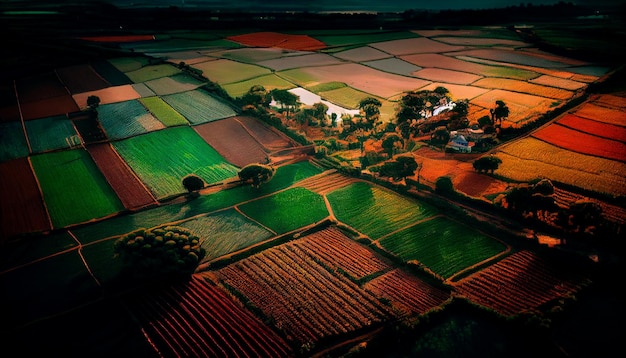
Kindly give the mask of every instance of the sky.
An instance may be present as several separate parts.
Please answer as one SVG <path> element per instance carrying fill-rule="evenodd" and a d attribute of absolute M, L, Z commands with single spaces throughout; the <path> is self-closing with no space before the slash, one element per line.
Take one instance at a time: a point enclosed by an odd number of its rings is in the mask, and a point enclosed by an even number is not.
<path fill-rule="evenodd" d="M 448 9 L 476 9 L 499 8 L 523 4 L 544 5 L 555 5 L 559 0 L 445 0 L 306 0 L 171 0 L 104 0 L 121 7 L 132 5 L 168 6 L 173 5 L 180 7 L 191 7 L 200 5 L 220 9 L 257 10 L 281 10 L 334 11 L 356 11 L 401 12 L 408 9 L 443 10 Z M 565 2 L 588 6 L 597 6 L 605 4 L 620 4 L 625 0 L 565 0 Z"/>

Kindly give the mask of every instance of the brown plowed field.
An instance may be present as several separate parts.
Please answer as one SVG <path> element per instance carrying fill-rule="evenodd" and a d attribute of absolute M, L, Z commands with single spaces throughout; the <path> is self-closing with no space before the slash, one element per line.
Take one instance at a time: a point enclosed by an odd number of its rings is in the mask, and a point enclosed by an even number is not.
<path fill-rule="evenodd" d="M 236 118 L 239 122 L 243 124 L 250 132 L 254 134 L 254 138 L 262 144 L 267 150 L 272 151 L 293 147 L 295 145 L 285 135 L 272 128 L 253 117 L 248 117 L 242 116 Z"/>
<path fill-rule="evenodd" d="M 87 149 L 96 164 L 120 199 L 125 208 L 130 209 L 136 209 L 150 204 L 155 203 L 155 199 L 144 185 L 134 174 L 130 168 L 121 158 L 108 143 L 102 143 L 88 146 Z"/>
<path fill-rule="evenodd" d="M 250 134 L 235 117 L 231 117 L 225 119 L 214 121 L 193 127 L 199 135 L 210 145 L 216 150 L 229 162 L 241 168 L 246 165 L 252 163 L 267 163 L 267 155 L 258 141 L 253 138 Z"/>
<path fill-rule="evenodd" d="M 25 120 L 35 119 L 59 115 L 63 115 L 80 110 L 73 99 L 70 95 L 63 95 L 44 99 L 37 101 L 25 103 L 21 104 L 22 115 Z"/>
<path fill-rule="evenodd" d="M 13 160 L 0 163 L 0 178 L 2 178 L 0 189 L 0 231 L 0 238 L 4 239 L 21 233 L 40 232 L 50 230 L 51 226 L 39 187 L 27 157 Z"/>
<path fill-rule="evenodd" d="M 90 65 L 84 64 L 86 65 L 78 65 L 65 67 L 57 70 L 56 71 L 59 77 L 71 93 L 73 94 L 102 89 L 111 86 L 108 82 L 101 77 Z"/>

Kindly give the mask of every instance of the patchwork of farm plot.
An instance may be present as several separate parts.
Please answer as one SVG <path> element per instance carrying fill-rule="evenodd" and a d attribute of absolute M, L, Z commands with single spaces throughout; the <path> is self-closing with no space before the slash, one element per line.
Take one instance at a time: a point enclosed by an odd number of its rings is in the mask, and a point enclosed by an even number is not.
<path fill-rule="evenodd" d="M 517 252 L 503 242 L 446 216 L 434 207 L 371 184 L 334 173 L 329 175 L 306 161 L 279 167 L 274 178 L 261 188 L 238 187 L 203 195 L 193 200 L 167 205 L 157 203 L 185 192 L 180 179 L 191 173 L 216 186 L 235 176 L 240 167 L 293 144 L 253 118 L 237 117 L 237 110 L 200 88 L 202 84 L 173 65 L 183 58 L 235 96 L 256 83 L 271 89 L 301 87 L 350 110 L 365 96 L 381 97 L 391 119 L 393 103 L 402 92 L 445 86 L 456 99 L 468 98 L 472 109 L 484 114 L 498 100 L 504 100 L 511 110 L 507 125 L 521 125 L 568 101 L 609 69 L 542 53 L 495 30 L 476 31 L 367 32 L 342 35 L 319 34 L 310 36 L 269 33 L 244 34 L 209 43 L 201 41 L 125 44 L 126 48 L 151 49 L 174 63 L 153 63 L 144 57 L 112 59 L 104 64 L 73 67 L 15 82 L 14 102 L 3 107 L 0 149 L 0 176 L 13 178 L 2 182 L 0 210 L 3 236 L 52 230 L 64 248 L 49 248 L 60 255 L 42 252 L 0 272 L 0 287 L 11 287 L 24 278 L 45 284 L 17 294 L 3 308 L 10 326 L 19 327 L 100 298 L 102 288 L 115 288 L 122 266 L 111 259 L 113 240 L 136 229 L 175 223 L 196 232 L 208 254 L 190 283 L 139 297 L 125 297 L 145 335 L 160 352 L 176 355 L 250 354 L 256 356 L 293 356 L 293 349 L 311 349 L 371 331 L 401 317 L 422 315 L 459 296 L 508 316 L 541 308 L 584 287 L 587 278 L 575 271 L 555 271 L 540 256 L 523 251 Z M 604 97 L 539 132 L 502 148 L 502 176 L 542 176 L 541 170 L 562 169 L 561 182 L 606 192 L 624 189 L 624 158 L 611 149 L 584 149 L 581 139 L 624 146 L 623 122 L 618 119 L 606 119 L 596 111 L 624 114 L 620 98 Z M 87 106 L 87 99 L 95 94 L 101 100 L 98 113 L 106 137 L 102 143 L 84 145 L 69 114 Z M 70 300 L 63 300 L 68 277 L 79 280 L 84 289 Z M 180 49 L 201 43 L 210 48 L 185 55 Z M 53 298 L 28 311 L 34 296 Z M 116 217 L 122 211 L 156 204 L 154 208 Z M 563 132 L 579 139 L 578 147 L 562 139 Z M 227 143 L 247 143 L 247 154 Z M 14 203 L 29 203 L 16 211 Z M 455 276 L 469 275 L 455 284 Z M 37 272 L 49 272 L 44 279 Z"/>
<path fill-rule="evenodd" d="M 626 182 L 623 175 L 626 170 L 626 131 L 626 115 L 615 103 L 616 95 L 610 95 L 605 99 L 605 95 L 598 95 L 581 105 L 560 116 L 555 122 L 532 133 L 532 135 L 501 146 L 496 153 L 503 161 L 498 171 L 499 175 L 515 180 L 525 181 L 540 177 L 586 189 L 611 195 L 624 195 Z"/>

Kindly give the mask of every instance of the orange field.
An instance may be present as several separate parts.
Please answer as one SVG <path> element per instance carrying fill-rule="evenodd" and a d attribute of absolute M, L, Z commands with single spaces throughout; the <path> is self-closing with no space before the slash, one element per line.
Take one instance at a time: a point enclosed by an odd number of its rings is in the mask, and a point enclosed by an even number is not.
<path fill-rule="evenodd" d="M 571 114 L 567 114 L 559 119 L 557 123 L 575 130 L 587 133 L 593 135 L 617 141 L 626 142 L 626 128 L 589 119 L 582 118 Z"/>
<path fill-rule="evenodd" d="M 322 49 L 326 47 L 324 43 L 309 36 L 305 35 L 297 35 L 285 34 L 274 32 L 257 32 L 246 34 L 227 37 L 227 39 L 247 46 L 256 47 L 276 47 L 295 50 L 308 51 L 313 51 Z"/>
<path fill-rule="evenodd" d="M 553 124 L 538 131 L 533 134 L 534 137 L 562 148 L 576 152 L 626 162 L 626 144 L 622 142 L 606 139 L 596 136 L 575 130 L 569 128 L 558 124 Z"/>

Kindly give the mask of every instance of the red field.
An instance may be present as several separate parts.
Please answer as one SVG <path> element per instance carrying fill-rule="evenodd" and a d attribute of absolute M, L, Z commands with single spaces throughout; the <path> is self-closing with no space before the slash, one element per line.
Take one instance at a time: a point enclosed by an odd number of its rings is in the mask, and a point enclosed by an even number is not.
<path fill-rule="evenodd" d="M 0 185 L 0 226 L 0 242 L 6 238 L 26 232 L 33 232 L 46 231 L 52 229 L 39 187 L 27 157 L 17 159 L 0 163 L 0 178 L 2 178 L 2 185 Z"/>
<path fill-rule="evenodd" d="M 90 65 L 87 64 L 83 65 L 78 65 L 70 66 L 55 70 L 57 74 L 66 87 L 67 87 L 71 94 L 73 94 L 97 90 L 111 86 L 108 82 L 101 77 Z"/>
<path fill-rule="evenodd" d="M 570 267 L 566 268 L 553 264 L 530 251 L 520 251 L 461 281 L 456 287 L 457 292 L 471 301 L 496 311 L 504 315 L 513 315 L 526 311 L 531 311 L 558 298 L 570 295 L 588 283 L 587 279 L 577 273 Z"/>
<path fill-rule="evenodd" d="M 256 140 L 250 134 L 235 117 L 232 117 L 194 126 L 195 131 L 212 147 L 216 150 L 229 162 L 241 168 L 246 165 L 252 163 L 267 163 L 267 154 L 263 149 L 262 145 Z"/>
<path fill-rule="evenodd" d="M 325 266 L 312 259 L 309 253 L 293 245 L 286 244 L 271 248 L 225 267 L 217 272 L 222 283 L 235 289 L 275 322 L 275 326 L 286 334 L 289 340 L 293 340 L 298 345 L 313 343 L 325 338 L 334 337 L 358 330 L 376 327 L 392 314 L 376 297 L 361 288 L 341 273 L 329 271 Z"/>
<path fill-rule="evenodd" d="M 567 114 L 557 121 L 557 123 L 575 130 L 601 137 L 622 142 L 626 142 L 626 127 L 619 126 L 579 117 L 572 114 Z"/>
<path fill-rule="evenodd" d="M 258 32 L 227 37 L 227 39 L 247 46 L 256 47 L 274 47 L 304 51 L 313 51 L 322 49 L 326 47 L 324 43 L 307 35 L 295 35 L 272 32 Z"/>
<path fill-rule="evenodd" d="M 290 348 L 284 340 L 239 305 L 223 291 L 199 275 L 194 275 L 189 282 L 150 292 L 145 292 L 128 300 L 132 312 L 136 315 L 145 335 L 153 344 L 161 357 L 285 357 L 294 356 Z"/>
<path fill-rule="evenodd" d="M 113 149 L 109 143 L 102 143 L 88 146 L 87 149 L 96 164 L 120 199 L 125 208 L 132 210 L 156 203 L 156 200 L 144 185 L 136 176 L 130 168 Z"/>
<path fill-rule="evenodd" d="M 431 286 L 425 282 L 410 274 L 400 269 L 395 269 L 383 275 L 373 279 L 365 284 L 364 288 L 380 296 L 390 300 L 393 306 L 398 309 L 401 316 L 406 315 L 420 315 L 440 305 L 450 297 L 449 293 Z"/>
<path fill-rule="evenodd" d="M 116 35 L 112 36 L 100 36 L 80 37 L 80 39 L 88 41 L 99 42 L 120 42 L 118 43 L 127 42 L 150 41 L 155 39 L 154 35 Z"/>
<path fill-rule="evenodd" d="M 306 236 L 301 239 L 288 243 L 304 251 L 316 261 L 322 263 L 325 267 L 329 267 L 335 270 L 341 270 L 354 279 L 360 279 L 377 272 L 385 270 L 389 270 L 391 266 L 371 250 L 349 238 L 336 227 L 331 227 Z"/>
<path fill-rule="evenodd" d="M 24 103 L 20 102 L 23 119 L 26 120 L 35 119 L 59 115 L 63 115 L 80 110 L 71 96 L 66 94 L 62 96 L 52 97 L 36 101 Z"/>
<path fill-rule="evenodd" d="M 533 137 L 565 149 L 580 153 L 626 162 L 626 144 L 622 142 L 606 139 L 575 130 L 569 128 L 558 124 L 552 124 L 534 133 Z"/>

